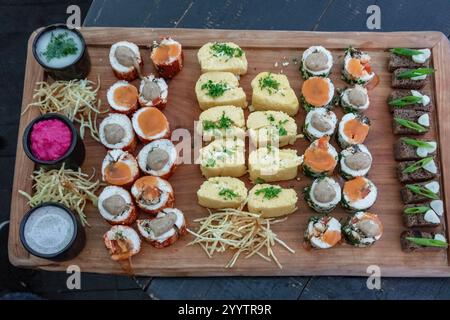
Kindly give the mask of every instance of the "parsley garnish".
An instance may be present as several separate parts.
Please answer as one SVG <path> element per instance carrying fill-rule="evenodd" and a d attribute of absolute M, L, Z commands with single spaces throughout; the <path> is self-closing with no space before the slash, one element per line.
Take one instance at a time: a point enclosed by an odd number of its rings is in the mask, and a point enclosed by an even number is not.
<path fill-rule="evenodd" d="M 213 158 L 209 158 L 206 162 L 206 167 L 214 167 L 216 163 L 216 162 Z"/>
<path fill-rule="evenodd" d="M 64 32 L 57 35 L 51 34 L 51 39 L 47 47 L 45 52 L 42 53 L 45 57 L 48 63 L 55 58 L 60 58 L 75 54 L 77 53 L 78 49 L 75 42 L 73 38 L 69 37 L 68 33 Z"/>
<path fill-rule="evenodd" d="M 226 129 L 230 128 L 233 123 L 233 121 L 225 115 L 225 110 L 222 114 L 220 119 L 216 122 L 208 120 L 203 121 L 203 128 L 204 130 L 221 129 Z"/>
<path fill-rule="evenodd" d="M 238 57 L 238 58 L 242 56 L 243 55 L 243 51 L 241 48 L 237 47 L 232 47 L 224 43 L 219 43 L 215 42 L 211 47 L 212 52 L 215 57 L 223 56 L 227 56 L 229 58 Z"/>
<path fill-rule="evenodd" d="M 233 198 L 238 197 L 238 194 L 236 193 L 232 190 L 228 188 L 225 188 L 219 191 L 219 196 L 225 197 L 223 198 L 227 200 L 232 200 Z"/>
<path fill-rule="evenodd" d="M 201 87 L 202 90 L 206 89 L 208 91 L 207 94 L 208 95 L 212 97 L 218 97 L 223 95 L 225 91 L 229 90 L 230 89 L 226 83 L 221 82 L 215 83 L 211 80 L 208 80 L 208 82 L 204 83 Z"/>
<path fill-rule="evenodd" d="M 279 90 L 280 83 L 275 79 L 273 77 L 271 73 L 268 73 L 266 76 L 259 79 L 259 86 L 261 90 L 262 90 L 266 88 L 268 90 L 269 94 L 271 94 Z"/>
<path fill-rule="evenodd" d="M 284 124 L 288 122 L 288 120 L 286 119 L 284 120 L 280 120 L 275 126 L 278 130 L 279 137 L 280 136 L 285 136 L 287 135 L 287 131 L 284 127 Z M 273 115 L 271 113 L 267 118 L 271 123 L 275 122 L 275 119 Z"/>
<path fill-rule="evenodd" d="M 269 187 L 268 187 L 257 190 L 255 194 L 257 195 L 264 194 L 264 198 L 269 200 L 277 197 L 282 190 L 283 189 L 271 186 Z"/>

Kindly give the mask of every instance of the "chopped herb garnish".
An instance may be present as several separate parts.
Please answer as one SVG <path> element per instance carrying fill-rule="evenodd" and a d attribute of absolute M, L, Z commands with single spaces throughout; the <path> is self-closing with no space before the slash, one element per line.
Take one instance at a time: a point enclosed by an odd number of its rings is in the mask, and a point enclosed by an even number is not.
<path fill-rule="evenodd" d="M 267 75 L 259 79 L 259 86 L 261 90 L 266 89 L 268 90 L 269 94 L 271 94 L 279 90 L 280 83 L 275 79 L 274 79 L 272 74 L 270 73 L 267 74 Z"/>
<path fill-rule="evenodd" d="M 230 118 L 226 116 L 225 111 L 224 111 L 221 116 L 220 118 L 217 122 L 208 120 L 203 121 L 203 130 L 222 129 L 226 129 L 230 128 L 233 123 L 233 122 Z"/>
<path fill-rule="evenodd" d="M 421 246 L 432 247 L 434 247 L 447 248 L 448 246 L 447 242 L 439 240 L 426 238 L 414 237 L 406 237 L 405 239 L 414 243 Z"/>
<path fill-rule="evenodd" d="M 415 77 L 419 77 L 425 75 L 433 74 L 435 71 L 435 69 L 429 68 L 417 68 L 417 69 L 405 71 L 401 73 L 396 76 L 399 79 L 410 79 Z"/>
<path fill-rule="evenodd" d="M 255 194 L 257 195 L 264 194 L 264 198 L 269 200 L 277 197 L 282 190 L 283 189 L 271 186 L 269 187 L 263 188 L 256 191 Z"/>
<path fill-rule="evenodd" d="M 422 168 L 426 165 L 432 161 L 433 161 L 433 157 L 426 157 L 414 163 L 407 167 L 403 170 L 403 173 L 412 173 Z"/>
<path fill-rule="evenodd" d="M 416 147 L 431 149 L 433 149 L 433 146 L 429 143 L 425 141 L 420 140 L 411 138 L 404 138 L 404 142 L 408 145 Z"/>
<path fill-rule="evenodd" d="M 212 52 L 215 57 L 223 56 L 227 56 L 229 58 L 238 57 L 236 58 L 242 57 L 243 53 L 244 53 L 242 49 L 238 47 L 232 47 L 228 45 L 225 43 L 221 43 L 215 42 L 211 47 Z"/>
<path fill-rule="evenodd" d="M 274 122 L 275 120 L 274 116 L 271 114 L 266 118 L 271 122 Z"/>
<path fill-rule="evenodd" d="M 119 230 L 115 232 L 114 237 L 115 240 L 125 240 L 125 237 L 122 230 Z"/>
<path fill-rule="evenodd" d="M 424 206 L 419 206 L 415 207 L 412 207 L 404 209 L 404 213 L 408 215 L 421 214 L 423 214 L 427 212 L 431 208 Z"/>
<path fill-rule="evenodd" d="M 228 188 L 225 188 L 219 191 L 219 196 L 225 197 L 223 198 L 227 200 L 232 200 L 233 198 L 238 197 L 238 194 L 236 193 L 232 190 Z"/>
<path fill-rule="evenodd" d="M 51 34 L 51 39 L 47 47 L 45 52 L 42 53 L 45 57 L 48 63 L 55 58 L 62 58 L 71 55 L 76 54 L 78 50 L 77 46 L 73 38 L 69 36 L 70 35 L 66 32 L 57 35 Z"/>
<path fill-rule="evenodd" d="M 225 92 L 226 91 L 230 89 L 226 83 L 221 82 L 215 83 L 211 80 L 208 80 L 208 82 L 204 83 L 201 87 L 202 90 L 206 89 L 208 91 L 207 94 L 208 95 L 212 97 L 217 97 L 222 96 Z"/>
<path fill-rule="evenodd" d="M 406 48 L 394 48 L 390 50 L 393 54 L 394 53 L 398 55 L 411 56 L 422 54 L 422 52 L 418 50 Z"/>
<path fill-rule="evenodd" d="M 255 184 L 261 184 L 265 183 L 265 180 L 259 177 L 255 180 Z"/>
<path fill-rule="evenodd" d="M 396 117 L 397 118 L 394 118 L 395 121 L 402 126 L 403 126 L 416 131 L 419 132 L 426 132 L 427 130 L 426 128 L 419 124 L 415 122 L 408 120 Z"/>
<path fill-rule="evenodd" d="M 206 167 L 214 167 L 216 163 L 215 159 L 211 158 L 209 158 L 206 162 Z"/>
<path fill-rule="evenodd" d="M 407 96 L 403 97 L 389 101 L 388 104 L 392 106 L 398 107 L 402 107 L 413 104 L 420 103 L 422 102 L 422 97 L 412 96 Z"/>
<path fill-rule="evenodd" d="M 438 200 L 439 198 L 439 196 L 435 193 L 425 187 L 419 185 L 413 184 L 407 184 L 406 187 L 412 192 L 416 194 L 421 195 L 434 200 Z"/>

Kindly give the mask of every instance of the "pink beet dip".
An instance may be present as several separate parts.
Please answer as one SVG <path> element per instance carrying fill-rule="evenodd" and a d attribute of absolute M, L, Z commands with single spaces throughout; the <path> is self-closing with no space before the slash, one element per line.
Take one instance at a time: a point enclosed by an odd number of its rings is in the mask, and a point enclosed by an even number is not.
<path fill-rule="evenodd" d="M 30 136 L 31 144 L 31 151 L 36 158 L 43 161 L 52 161 L 57 160 L 63 157 L 71 146 L 72 138 L 72 133 L 70 129 L 63 121 L 56 119 L 51 119 L 49 120 L 42 120 L 33 125 Z"/>

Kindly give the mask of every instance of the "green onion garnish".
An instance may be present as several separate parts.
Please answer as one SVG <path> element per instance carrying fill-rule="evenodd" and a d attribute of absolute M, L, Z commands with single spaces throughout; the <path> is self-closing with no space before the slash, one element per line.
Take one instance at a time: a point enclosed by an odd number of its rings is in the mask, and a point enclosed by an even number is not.
<path fill-rule="evenodd" d="M 221 117 L 217 122 L 208 120 L 203 121 L 203 130 L 222 129 L 226 129 L 230 128 L 233 123 L 233 122 L 230 118 L 226 116 L 225 111 L 224 111 L 221 116 Z"/>
<path fill-rule="evenodd" d="M 256 191 L 255 193 L 256 195 L 260 195 L 262 193 L 264 194 L 264 198 L 269 200 L 277 197 L 282 190 L 283 189 L 271 186 L 269 187 L 263 188 Z"/>
<path fill-rule="evenodd" d="M 433 157 L 426 157 L 414 163 L 407 167 L 403 170 L 403 173 L 412 173 L 423 167 L 429 163 L 433 160 Z"/>
<path fill-rule="evenodd" d="M 392 106 L 398 107 L 402 107 L 408 105 L 414 104 L 422 102 L 422 97 L 412 96 L 407 96 L 400 98 L 389 101 L 388 104 Z"/>
<path fill-rule="evenodd" d="M 422 52 L 418 50 L 406 48 L 394 48 L 390 50 L 391 52 L 396 54 L 399 55 L 410 56 L 422 54 Z"/>
<path fill-rule="evenodd" d="M 431 209 L 425 206 L 418 206 L 416 207 L 412 207 L 404 209 L 404 213 L 408 215 L 419 214 L 423 214 L 427 212 L 427 211 Z"/>
<path fill-rule="evenodd" d="M 422 132 L 426 132 L 427 130 L 426 128 L 419 124 L 415 122 L 408 120 L 396 117 L 397 118 L 394 118 L 395 121 L 402 126 L 403 126 L 421 133 Z"/>
<path fill-rule="evenodd" d="M 425 141 L 420 140 L 411 138 L 405 138 L 403 139 L 406 144 L 411 146 L 418 147 L 422 148 L 433 149 L 433 146 L 429 143 Z"/>
<path fill-rule="evenodd" d="M 280 83 L 275 79 L 274 79 L 272 74 L 270 73 L 269 73 L 264 77 L 259 79 L 259 86 L 262 91 L 265 87 L 268 91 L 270 95 L 271 94 L 279 90 Z"/>
<path fill-rule="evenodd" d="M 201 87 L 202 90 L 206 89 L 208 91 L 207 94 L 208 95 L 212 97 L 217 97 L 222 96 L 225 92 L 226 91 L 230 89 L 226 83 L 222 83 L 222 82 L 215 83 L 211 80 L 208 80 L 208 82 L 204 83 Z"/>
<path fill-rule="evenodd" d="M 220 190 L 218 194 L 223 197 L 223 198 L 227 200 L 231 200 L 236 197 L 238 197 L 238 194 L 233 191 L 234 190 L 227 188 L 223 188 L 225 189 Z"/>
<path fill-rule="evenodd" d="M 416 194 L 421 195 L 434 200 L 438 200 L 439 198 L 439 196 L 435 193 L 428 189 L 419 185 L 411 184 L 407 184 L 406 187 L 412 192 Z"/>
<path fill-rule="evenodd" d="M 406 237 L 405 239 L 410 241 L 418 245 L 429 247 L 434 247 L 447 248 L 448 246 L 447 242 L 439 240 L 426 238 L 410 237 Z"/>
<path fill-rule="evenodd" d="M 433 74 L 435 71 L 435 69 L 429 68 L 417 68 L 417 69 L 405 71 L 401 73 L 396 76 L 399 79 L 408 79 L 425 75 Z"/>

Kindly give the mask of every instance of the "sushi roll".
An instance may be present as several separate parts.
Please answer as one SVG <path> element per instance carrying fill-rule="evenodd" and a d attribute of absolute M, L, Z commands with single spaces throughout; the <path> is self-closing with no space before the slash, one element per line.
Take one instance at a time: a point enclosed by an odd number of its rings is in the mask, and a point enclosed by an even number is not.
<path fill-rule="evenodd" d="M 137 162 L 133 155 L 125 151 L 118 149 L 108 151 L 102 163 L 102 177 L 103 181 L 109 184 L 117 186 L 126 187 L 124 188 L 131 186 L 135 180 L 139 177 L 139 170 Z"/>
<path fill-rule="evenodd" d="M 161 111 L 156 108 L 150 107 L 144 107 L 135 112 L 132 118 L 132 125 L 135 132 L 140 140 L 145 143 L 158 139 L 168 138 L 170 134 L 169 122 L 165 116 Z"/>
<path fill-rule="evenodd" d="M 139 153 L 137 157 L 137 161 L 140 168 L 143 172 L 149 175 L 160 177 L 166 179 L 170 177 L 174 171 L 176 167 L 177 151 L 174 145 L 170 140 L 164 139 L 159 139 L 161 140 L 156 140 L 144 146 Z"/>
<path fill-rule="evenodd" d="M 301 101 L 303 106 L 306 111 L 321 107 L 327 108 L 331 108 L 333 104 L 334 90 L 334 86 L 332 82 L 329 78 L 319 77 L 311 77 L 306 80 L 303 83 L 301 91 Z"/>
<path fill-rule="evenodd" d="M 132 225 L 139 215 L 136 209 L 130 194 L 128 191 L 120 187 L 114 186 L 106 186 L 98 197 L 98 208 L 101 215 L 106 221 L 112 225 Z"/>
<path fill-rule="evenodd" d="M 169 37 L 161 39 L 160 43 L 154 43 L 151 54 L 151 59 L 155 68 L 160 76 L 164 78 L 172 78 L 182 70 L 183 64 L 183 53 L 181 44 Z"/>
<path fill-rule="evenodd" d="M 128 115 L 130 115 L 136 111 L 138 107 L 138 91 L 136 87 L 126 81 L 118 81 L 109 88 L 107 92 L 107 100 L 109 105 L 113 112 L 122 113 Z"/>
<path fill-rule="evenodd" d="M 141 69 L 143 65 L 143 61 L 141 57 L 139 49 L 137 45 L 133 43 L 125 41 L 121 41 L 112 45 L 110 50 L 109 57 L 110 63 L 114 72 L 115 76 L 119 79 L 128 81 L 132 81 L 139 77 L 141 73 Z"/>
<path fill-rule="evenodd" d="M 340 103 L 345 113 L 354 112 L 362 112 L 368 109 L 369 105 L 369 98 L 368 94 L 367 89 L 360 85 L 355 85 L 354 87 L 343 90 L 340 95 Z"/>
<path fill-rule="evenodd" d="M 342 205 L 346 210 L 351 211 L 363 211 L 369 209 L 375 202 L 377 198 L 377 189 L 373 182 L 368 179 L 364 177 L 357 177 L 344 183 L 341 201 Z"/>
<path fill-rule="evenodd" d="M 155 214 L 166 208 L 172 208 L 174 203 L 174 195 L 172 187 L 168 181 L 158 177 L 148 176 L 144 176 L 135 181 L 131 189 L 131 193 L 138 207 L 145 212 L 151 214 Z"/>
<path fill-rule="evenodd" d="M 322 177 L 314 180 L 312 184 L 304 189 L 304 196 L 305 200 L 310 207 L 314 210 L 319 213 L 328 213 L 332 211 L 337 205 L 341 200 L 341 187 L 333 178 L 329 177 Z"/>
<path fill-rule="evenodd" d="M 358 144 L 356 145 L 352 145 L 341 151 L 340 156 L 339 165 L 340 163 L 340 172 L 343 178 L 347 180 L 352 179 L 358 176 L 366 176 L 370 169 L 372 164 L 372 156 L 366 146 L 362 144 Z"/>
<path fill-rule="evenodd" d="M 353 215 L 348 217 L 344 223 L 342 227 L 342 232 L 346 241 L 348 243 L 357 247 L 366 247 L 370 246 L 380 239 L 383 233 L 383 226 L 380 220 L 376 214 L 368 213 L 370 212 L 359 211 Z"/>
<path fill-rule="evenodd" d="M 113 114 L 108 115 L 99 125 L 99 135 L 101 143 L 108 149 L 121 149 L 125 151 L 133 152 L 137 145 L 137 140 L 130 119 L 126 115 L 118 114 Z"/>
<path fill-rule="evenodd" d="M 312 177 L 317 177 L 329 175 L 332 175 L 333 171 L 337 164 L 338 158 L 338 154 L 334 147 L 329 143 L 329 136 L 323 136 L 323 137 L 314 141 L 310 145 L 305 151 L 303 158 L 303 163 L 302 165 L 305 175 Z"/>
<path fill-rule="evenodd" d="M 156 107 L 162 109 L 166 106 L 168 97 L 168 86 L 166 82 L 163 78 L 158 78 L 153 75 L 149 75 L 141 80 L 139 88 L 139 96 L 138 100 L 141 107 Z"/>
<path fill-rule="evenodd" d="M 139 236 L 137 232 L 132 228 L 127 226 L 118 225 L 113 227 L 105 233 L 103 237 L 106 248 L 108 249 L 112 260 L 117 261 L 128 260 L 139 252 L 141 248 L 141 241 Z"/>
<path fill-rule="evenodd" d="M 157 213 L 156 218 L 149 219 L 137 220 L 137 226 L 138 230 L 142 237 L 155 248 L 164 248 L 170 246 L 178 240 L 180 236 L 187 234 L 186 221 L 183 212 L 175 208 L 166 208 Z"/>
<path fill-rule="evenodd" d="M 370 120 L 366 116 L 352 113 L 348 113 L 343 116 L 339 124 L 338 131 L 338 142 L 340 147 L 344 149 L 351 145 L 358 144 L 363 144 L 369 132 L 370 126 L 371 125 Z"/>
<path fill-rule="evenodd" d="M 341 241 L 341 224 L 336 218 L 328 216 L 320 217 L 313 216 L 309 219 L 307 227 L 304 234 L 304 239 L 306 243 L 317 249 L 327 249 L 333 247 Z"/>
<path fill-rule="evenodd" d="M 315 108 L 308 112 L 305 119 L 305 123 L 303 127 L 303 133 L 311 142 L 324 136 L 332 136 L 336 130 L 337 122 L 337 118 L 334 112 L 330 111 L 325 108 Z"/>
<path fill-rule="evenodd" d="M 363 52 L 351 47 L 348 47 L 345 52 L 344 63 L 342 72 L 342 76 L 343 80 L 351 84 L 356 84 L 365 85 L 374 78 L 375 74 L 372 70 L 370 63 L 371 57 L 367 53 Z"/>
<path fill-rule="evenodd" d="M 328 50 L 321 46 L 312 46 L 303 52 L 302 56 L 300 69 L 303 79 L 307 79 L 314 76 L 327 77 L 330 73 L 331 69 L 333 65 L 333 58 L 331 54 Z"/>

